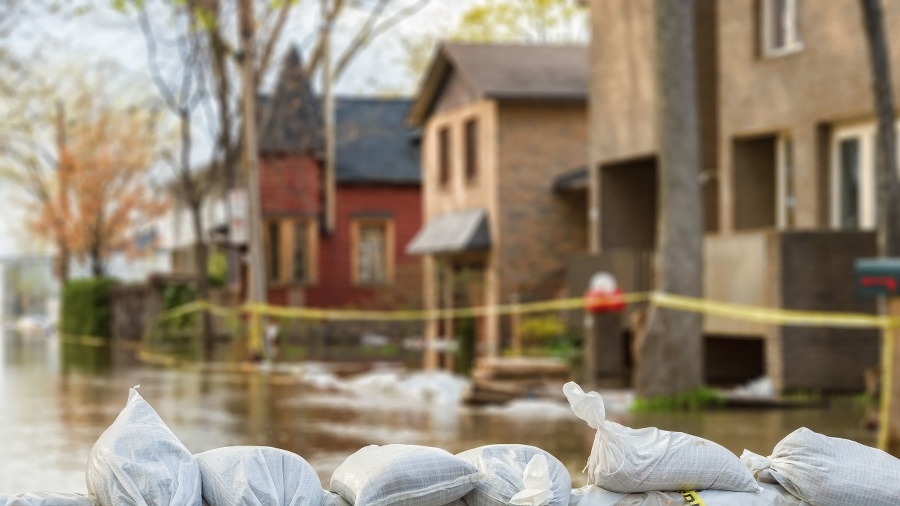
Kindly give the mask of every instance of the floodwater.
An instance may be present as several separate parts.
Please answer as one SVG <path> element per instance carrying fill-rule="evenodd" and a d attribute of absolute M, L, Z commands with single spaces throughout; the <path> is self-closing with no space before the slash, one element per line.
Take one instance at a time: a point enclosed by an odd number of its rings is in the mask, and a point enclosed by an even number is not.
<path fill-rule="evenodd" d="M 335 377 L 324 374 L 309 376 L 310 367 L 296 367 L 265 372 L 218 372 L 153 368 L 119 358 L 111 364 L 108 352 L 95 349 L 67 350 L 64 358 L 56 339 L 28 339 L 0 334 L 0 494 L 33 491 L 85 492 L 84 466 L 92 444 L 123 408 L 129 387 L 140 384 L 140 391 L 187 447 L 195 453 L 230 445 L 267 445 L 286 449 L 305 457 L 317 471 L 325 487 L 333 470 L 351 453 L 368 444 L 406 443 L 442 447 L 454 453 L 490 443 L 517 443 L 533 445 L 549 451 L 567 465 L 577 486 L 587 482 L 581 471 L 590 451 L 594 431 L 572 415 L 567 405 L 533 401 L 502 408 L 462 408 L 437 396 L 404 391 L 389 381 L 342 381 L 340 388 L 334 388 Z M 766 455 L 782 437 L 800 426 L 873 445 L 875 435 L 860 428 L 864 408 L 849 402 L 823 409 L 753 412 L 748 411 L 633 415 L 622 408 L 629 396 L 620 391 L 606 396 L 610 419 L 634 427 L 653 426 L 692 433 L 716 441 L 738 454 L 745 448 Z M 319 380 L 319 388 L 308 383 L 310 378 Z M 443 384 L 455 384 L 443 377 Z"/>

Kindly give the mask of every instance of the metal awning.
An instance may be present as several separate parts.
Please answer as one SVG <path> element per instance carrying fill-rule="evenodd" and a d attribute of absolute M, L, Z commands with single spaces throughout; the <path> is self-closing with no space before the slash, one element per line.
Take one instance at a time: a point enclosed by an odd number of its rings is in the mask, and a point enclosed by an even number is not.
<path fill-rule="evenodd" d="M 474 209 L 464 211 L 448 213 L 440 216 L 427 223 L 417 234 L 407 246 L 406 250 L 407 254 L 425 254 L 448 253 L 490 249 L 491 245 L 487 212 L 483 209 Z"/>

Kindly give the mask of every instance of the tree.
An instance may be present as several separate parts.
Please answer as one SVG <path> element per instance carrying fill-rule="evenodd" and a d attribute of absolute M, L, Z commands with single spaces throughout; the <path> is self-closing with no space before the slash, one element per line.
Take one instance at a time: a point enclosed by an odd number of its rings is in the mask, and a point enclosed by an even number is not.
<path fill-rule="evenodd" d="M 694 0 L 656 0 L 657 88 L 658 97 L 657 122 L 659 149 L 660 198 L 655 276 L 658 291 L 694 297 L 702 297 L 702 280 L 703 202 L 700 184 L 699 122 L 694 47 Z M 675 310 L 651 305 L 643 331 L 637 346 L 638 357 L 635 381 L 636 392 L 642 396 L 669 395 L 694 389 L 702 386 L 702 318 L 700 314 Z"/>
<path fill-rule="evenodd" d="M 884 30 L 881 4 L 880 0 L 860 0 L 871 65 L 874 102 L 878 128 L 877 143 L 878 154 L 876 158 L 878 166 L 877 171 L 879 181 L 878 234 L 879 255 L 883 256 L 900 257 L 900 207 L 893 204 L 900 202 L 900 181 L 897 164 L 894 101 L 892 88 L 889 50 Z"/>
<path fill-rule="evenodd" d="M 900 177 L 898 171 L 893 90 L 891 81 L 890 56 L 885 33 L 881 2 L 877 0 L 860 0 L 862 15 L 869 54 L 872 74 L 874 104 L 877 120 L 877 167 L 879 194 L 877 211 L 878 255 L 884 257 L 900 257 Z M 882 401 L 887 403 L 888 420 L 881 420 L 878 439 L 879 447 L 888 450 L 900 443 L 900 382 L 895 374 L 893 378 L 888 378 L 888 384 L 882 385 L 883 393 Z M 896 361 L 898 357 L 898 346 L 886 340 L 883 344 L 882 351 L 886 359 Z M 895 315 L 898 309 L 896 300 L 882 301 L 881 311 Z M 886 339 L 896 339 L 886 335 Z"/>
<path fill-rule="evenodd" d="M 124 249 L 131 238 L 132 226 L 159 215 L 165 209 L 165 202 L 155 197 L 148 183 L 148 172 L 152 163 L 156 140 L 153 115 L 135 108 L 116 106 L 104 95 L 101 87 L 85 87 L 67 101 L 57 97 L 48 90 L 22 97 L 17 116 L 19 136 L 5 137 L 1 152 L 5 179 L 16 184 L 24 191 L 25 203 L 29 209 L 26 225 L 34 234 L 54 244 L 60 257 L 61 278 L 65 282 L 69 254 L 90 262 L 92 273 L 98 277 L 104 274 L 105 261 L 113 251 Z"/>

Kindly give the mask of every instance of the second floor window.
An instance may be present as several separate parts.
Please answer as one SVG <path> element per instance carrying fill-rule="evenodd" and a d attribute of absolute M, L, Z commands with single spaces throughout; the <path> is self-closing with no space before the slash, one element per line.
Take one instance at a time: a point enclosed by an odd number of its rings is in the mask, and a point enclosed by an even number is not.
<path fill-rule="evenodd" d="M 760 18 L 762 22 L 762 54 L 767 57 L 774 57 L 802 50 L 802 42 L 800 38 L 799 23 L 798 0 L 761 0 L 762 11 Z"/>
<path fill-rule="evenodd" d="M 438 135 L 438 148 L 439 182 L 441 187 L 448 187 L 451 177 L 450 131 L 448 127 L 444 127 L 439 130 Z"/>
<path fill-rule="evenodd" d="M 471 183 L 477 180 L 478 176 L 478 124 L 476 119 L 471 119 L 465 122 L 465 167 L 466 181 Z"/>

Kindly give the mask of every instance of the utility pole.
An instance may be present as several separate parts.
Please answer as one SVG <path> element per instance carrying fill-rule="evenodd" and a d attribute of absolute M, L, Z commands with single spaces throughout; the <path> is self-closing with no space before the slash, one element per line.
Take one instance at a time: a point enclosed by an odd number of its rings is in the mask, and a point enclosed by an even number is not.
<path fill-rule="evenodd" d="M 335 225 L 335 173 L 336 159 L 335 118 L 332 71 L 331 37 L 332 31 L 331 1 L 322 0 L 321 4 L 322 10 L 322 35 L 323 39 L 322 82 L 322 92 L 324 101 L 325 153 L 325 205 L 324 228 L 327 233 L 333 233 Z"/>
<path fill-rule="evenodd" d="M 240 0 L 238 10 L 242 52 L 241 56 L 244 132 L 243 163 L 248 179 L 249 221 L 250 286 L 248 292 L 249 303 L 253 305 L 266 304 L 266 273 L 263 253 L 262 224 L 258 161 L 258 151 L 256 125 L 256 92 L 254 84 L 255 80 L 255 23 L 252 4 L 252 0 Z M 253 311 L 251 315 L 249 332 L 250 338 L 249 348 L 252 355 L 261 356 L 264 348 L 262 343 L 261 324 L 258 312 Z"/>

